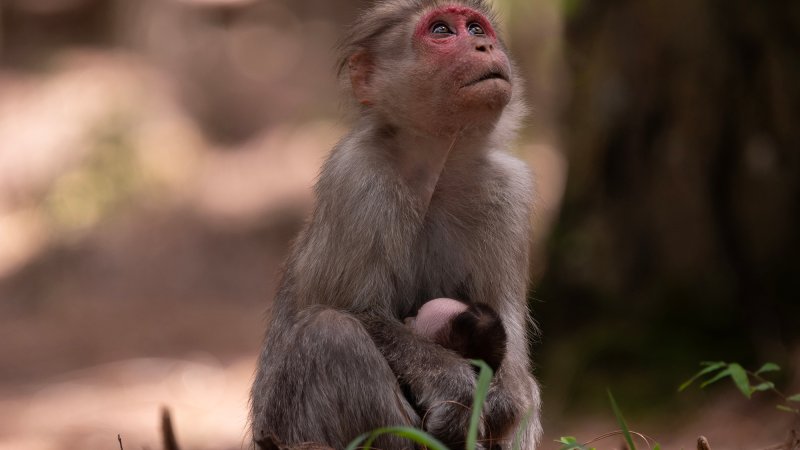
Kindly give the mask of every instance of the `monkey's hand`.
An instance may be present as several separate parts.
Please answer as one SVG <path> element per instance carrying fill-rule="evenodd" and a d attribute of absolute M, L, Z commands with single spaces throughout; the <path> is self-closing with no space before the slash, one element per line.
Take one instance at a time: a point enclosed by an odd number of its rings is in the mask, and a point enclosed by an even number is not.
<path fill-rule="evenodd" d="M 472 404 L 476 383 L 476 376 L 472 366 L 462 357 L 429 340 L 417 336 L 398 320 L 363 314 L 360 318 L 402 385 L 407 387 L 412 397 L 411 401 L 422 419 L 421 427 L 453 449 L 464 448 L 465 438 L 469 425 Z"/>
<path fill-rule="evenodd" d="M 539 421 L 539 396 L 538 387 L 533 378 L 524 367 L 514 367 L 513 362 L 507 361 L 512 363 L 501 366 L 491 384 L 484 407 L 482 421 L 485 428 L 482 435 L 483 441 L 487 443 L 487 448 L 510 448 L 517 431 L 520 431 L 523 439 L 529 442 L 533 438 L 529 433 L 538 434 L 540 430 Z"/>
<path fill-rule="evenodd" d="M 439 439 L 449 447 L 453 449 L 464 448 L 471 415 L 471 411 L 476 384 L 475 373 L 472 367 L 462 361 L 455 361 L 439 373 L 432 374 L 417 384 L 415 391 L 419 413 L 422 418 L 422 428 Z"/>

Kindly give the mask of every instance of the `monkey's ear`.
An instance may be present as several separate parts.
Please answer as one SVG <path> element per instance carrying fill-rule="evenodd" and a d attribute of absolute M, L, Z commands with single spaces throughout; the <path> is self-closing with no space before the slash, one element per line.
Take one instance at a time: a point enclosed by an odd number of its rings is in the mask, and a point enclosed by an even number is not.
<path fill-rule="evenodd" d="M 348 58 L 348 65 L 349 73 L 352 89 L 357 101 L 363 105 L 371 105 L 373 102 L 371 85 L 373 68 L 373 63 L 371 58 L 366 51 L 362 50 L 357 52 Z"/>

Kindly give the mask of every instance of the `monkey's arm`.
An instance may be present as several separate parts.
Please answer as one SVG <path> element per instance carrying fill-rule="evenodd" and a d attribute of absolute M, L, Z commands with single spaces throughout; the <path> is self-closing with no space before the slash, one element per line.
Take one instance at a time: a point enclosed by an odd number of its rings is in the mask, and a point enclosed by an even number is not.
<path fill-rule="evenodd" d="M 483 299 L 495 309 L 502 319 L 507 336 L 507 354 L 494 378 L 488 394 L 484 414 L 487 438 L 508 438 L 520 425 L 520 421 L 530 413 L 525 432 L 528 442 L 536 442 L 541 431 L 539 423 L 540 399 L 538 386 L 531 373 L 529 350 L 529 333 L 534 327 L 528 312 L 527 291 L 529 280 L 529 248 L 532 181 L 527 170 L 521 162 L 507 155 L 496 155 L 492 161 L 497 170 L 496 174 L 498 197 L 504 200 L 487 209 L 496 212 L 489 219 L 490 229 L 495 230 L 491 244 L 497 251 L 485 254 L 482 264 L 489 269 L 481 272 L 480 289 Z"/>
<path fill-rule="evenodd" d="M 528 427 L 533 423 L 535 431 L 539 429 L 539 390 L 531 373 L 530 360 L 528 349 L 530 322 L 527 312 L 526 298 L 524 284 L 521 280 L 527 279 L 527 273 L 523 274 L 508 263 L 494 265 L 500 269 L 514 270 L 517 276 L 505 279 L 505 285 L 499 286 L 497 281 L 490 284 L 488 295 L 495 300 L 507 334 L 507 352 L 491 383 L 483 413 L 484 439 L 510 439 L 515 431 L 522 425 L 521 421 L 530 413 Z M 522 265 L 527 271 L 527 264 Z M 520 280 L 515 282 L 513 278 Z"/>
<path fill-rule="evenodd" d="M 423 419 L 422 427 L 452 448 L 463 446 L 466 431 L 469 427 L 469 420 L 476 381 L 473 367 L 461 356 L 433 342 L 415 335 L 411 330 L 396 319 L 388 319 L 372 313 L 361 317 L 367 329 L 402 385 L 407 386 L 413 396 L 420 415 Z"/>
<path fill-rule="evenodd" d="M 413 267 L 410 261 L 413 242 L 421 226 L 423 216 L 411 193 L 373 152 L 365 152 L 366 144 L 357 136 L 347 136 L 334 151 L 324 166 L 316 187 L 317 205 L 307 228 L 294 250 L 290 269 L 298 280 L 297 302 L 299 307 L 315 304 L 324 304 L 354 313 L 379 310 L 388 317 L 397 315 L 404 305 L 398 305 L 397 299 L 404 297 L 398 290 L 409 283 Z"/>

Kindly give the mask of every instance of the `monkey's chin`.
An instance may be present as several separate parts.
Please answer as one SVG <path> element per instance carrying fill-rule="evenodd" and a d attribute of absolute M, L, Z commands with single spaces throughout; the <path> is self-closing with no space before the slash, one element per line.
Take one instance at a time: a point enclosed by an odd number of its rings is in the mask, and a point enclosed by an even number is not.
<path fill-rule="evenodd" d="M 459 110 L 476 120 L 483 118 L 487 121 L 492 121 L 496 119 L 511 99 L 511 84 L 502 79 L 489 79 L 475 83 L 460 88 L 457 96 L 459 105 Z"/>

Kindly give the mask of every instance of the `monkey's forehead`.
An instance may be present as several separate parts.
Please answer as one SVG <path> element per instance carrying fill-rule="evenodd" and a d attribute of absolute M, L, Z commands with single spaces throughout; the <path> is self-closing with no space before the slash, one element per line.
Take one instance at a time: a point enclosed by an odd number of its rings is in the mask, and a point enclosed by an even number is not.
<path fill-rule="evenodd" d="M 418 5 L 415 9 L 416 15 L 413 17 L 418 20 L 431 14 L 454 14 L 480 16 L 484 18 L 490 22 L 494 23 L 497 17 L 493 9 L 483 1 L 457 0 L 444 1 L 436 0 L 431 0 L 414 2 Z"/>
<path fill-rule="evenodd" d="M 426 18 L 433 15 L 440 14 L 447 14 L 471 16 L 484 16 L 485 13 L 465 5 L 457 3 L 451 3 L 453 4 L 439 5 L 432 5 L 425 8 L 420 11 L 419 15 Z"/>
<path fill-rule="evenodd" d="M 470 21 L 478 21 L 484 29 L 489 37 L 495 38 L 495 31 L 489 20 L 484 13 L 466 5 L 458 4 L 450 4 L 448 5 L 429 8 L 421 14 L 414 32 L 414 36 L 418 37 L 424 35 L 428 30 L 430 23 L 442 16 L 454 15 L 465 17 Z"/>

